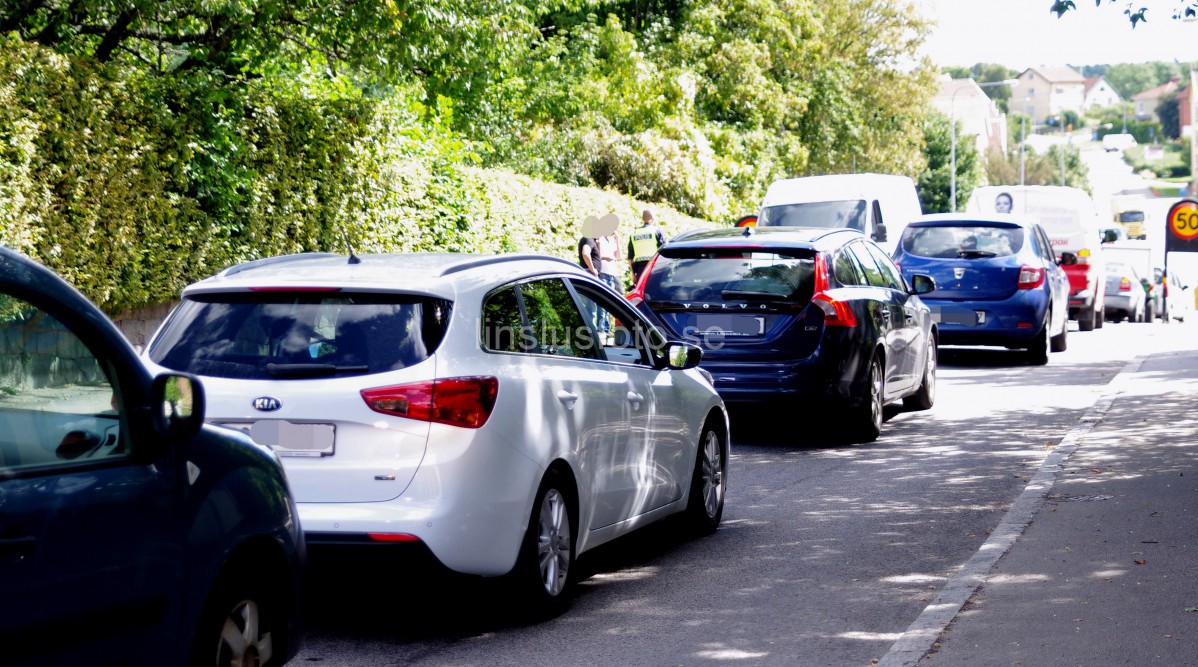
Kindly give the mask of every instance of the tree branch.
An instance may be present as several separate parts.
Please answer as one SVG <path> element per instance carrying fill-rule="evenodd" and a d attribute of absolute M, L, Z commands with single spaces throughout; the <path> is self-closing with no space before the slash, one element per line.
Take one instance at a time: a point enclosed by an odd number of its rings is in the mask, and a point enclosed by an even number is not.
<path fill-rule="evenodd" d="M 93 55 L 100 62 L 107 62 L 118 45 L 129 35 L 128 28 L 136 17 L 136 12 L 131 7 L 119 15 L 113 25 L 108 29 Z"/>

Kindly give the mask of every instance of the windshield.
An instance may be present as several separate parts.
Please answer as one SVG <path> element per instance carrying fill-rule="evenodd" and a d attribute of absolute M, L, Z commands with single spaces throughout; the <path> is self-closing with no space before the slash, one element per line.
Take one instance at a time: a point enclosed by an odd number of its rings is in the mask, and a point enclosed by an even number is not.
<path fill-rule="evenodd" d="M 977 225 L 954 226 L 908 227 L 904 232 L 901 243 L 904 252 L 916 256 L 936 258 L 975 257 L 994 257 L 1009 256 L 1019 252 L 1024 243 L 1024 230 L 1020 228 Z"/>
<path fill-rule="evenodd" d="M 649 301 L 764 301 L 809 302 L 814 290 L 814 254 L 809 251 L 771 251 L 736 249 L 683 249 L 663 251 L 654 264 L 646 283 L 645 298 Z"/>
<path fill-rule="evenodd" d="M 343 374 L 376 373 L 399 369 L 420 362 L 433 353 L 441 340 L 449 317 L 449 303 L 442 300 L 394 295 L 294 292 L 265 292 L 200 295 L 186 299 L 172 314 L 149 351 L 149 357 L 158 364 L 174 370 L 215 377 L 245 379 L 309 378 Z"/>
<path fill-rule="evenodd" d="M 808 202 L 765 206 L 757 222 L 757 226 L 788 226 L 830 228 L 848 228 L 860 231 L 865 231 L 867 203 L 863 200 L 845 200 L 839 201 Z"/>

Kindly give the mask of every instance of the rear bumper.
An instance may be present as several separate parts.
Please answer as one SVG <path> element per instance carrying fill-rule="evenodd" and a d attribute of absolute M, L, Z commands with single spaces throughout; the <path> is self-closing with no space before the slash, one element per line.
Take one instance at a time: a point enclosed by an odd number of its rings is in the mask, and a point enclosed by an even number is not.
<path fill-rule="evenodd" d="M 805 400 L 817 403 L 843 403 L 858 395 L 856 379 L 862 375 L 861 354 L 825 355 L 817 354 L 801 360 L 753 361 L 733 360 L 704 360 L 701 366 L 712 374 L 715 388 L 726 403 L 739 404 L 770 402 L 782 400 Z"/>
<path fill-rule="evenodd" d="M 1043 292 L 1026 291 L 1015 294 L 1012 298 L 1001 301 L 941 301 L 924 299 L 932 309 L 934 318 L 939 324 L 939 343 L 946 345 L 978 345 L 1017 346 L 1032 340 L 1046 319 L 1048 302 Z"/>

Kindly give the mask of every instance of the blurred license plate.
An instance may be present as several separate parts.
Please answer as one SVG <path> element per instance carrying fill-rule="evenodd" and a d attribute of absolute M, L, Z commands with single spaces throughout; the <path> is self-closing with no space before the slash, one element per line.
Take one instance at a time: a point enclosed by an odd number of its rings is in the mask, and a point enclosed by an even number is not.
<path fill-rule="evenodd" d="M 284 420 L 260 420 L 255 422 L 239 422 L 225 423 L 221 425 L 240 430 L 248 434 L 258 444 L 271 447 L 278 456 L 318 457 L 334 455 L 335 429 L 334 424 L 306 423 L 297 424 Z"/>
<path fill-rule="evenodd" d="M 765 325 L 765 316 L 720 314 L 713 314 L 709 315 L 696 315 L 695 325 L 699 333 L 703 333 L 723 335 L 760 335 L 764 333 Z"/>

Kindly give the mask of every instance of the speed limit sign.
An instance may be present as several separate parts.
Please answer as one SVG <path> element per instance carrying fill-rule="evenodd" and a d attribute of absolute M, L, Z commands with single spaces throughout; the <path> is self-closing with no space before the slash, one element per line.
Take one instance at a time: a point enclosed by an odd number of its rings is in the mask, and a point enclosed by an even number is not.
<path fill-rule="evenodd" d="M 1169 208 L 1167 216 L 1168 232 L 1166 242 L 1166 252 L 1198 252 L 1198 201 L 1191 199 L 1182 199 Z"/>

